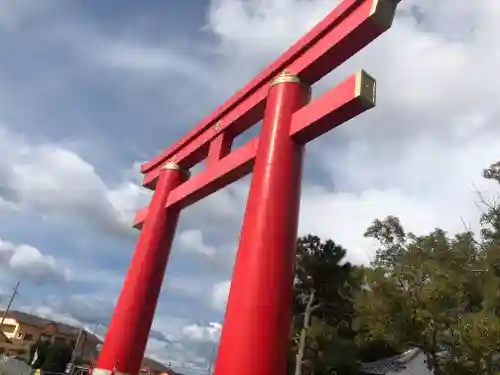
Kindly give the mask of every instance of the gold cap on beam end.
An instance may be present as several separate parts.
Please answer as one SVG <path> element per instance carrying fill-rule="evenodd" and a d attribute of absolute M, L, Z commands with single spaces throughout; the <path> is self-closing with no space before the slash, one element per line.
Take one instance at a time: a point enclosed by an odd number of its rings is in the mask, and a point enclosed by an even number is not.
<path fill-rule="evenodd" d="M 376 81 L 373 77 L 367 74 L 363 69 L 356 74 L 355 91 L 355 97 L 357 98 L 359 97 L 363 103 L 367 108 L 373 108 L 376 104 Z"/>
<path fill-rule="evenodd" d="M 183 173 L 188 177 L 190 177 L 190 171 L 183 168 L 177 163 L 172 161 L 169 161 L 161 167 L 161 169 L 170 170 L 175 170 L 179 171 Z"/>
<path fill-rule="evenodd" d="M 270 87 L 272 87 L 278 84 L 285 83 L 299 83 L 300 85 L 301 81 L 300 78 L 296 75 L 292 74 L 285 70 L 281 73 L 275 78 L 270 82 Z"/>

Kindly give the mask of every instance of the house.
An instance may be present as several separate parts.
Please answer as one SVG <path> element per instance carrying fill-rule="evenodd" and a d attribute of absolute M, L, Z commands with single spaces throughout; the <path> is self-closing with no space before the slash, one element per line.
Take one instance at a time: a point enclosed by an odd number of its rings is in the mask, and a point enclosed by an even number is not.
<path fill-rule="evenodd" d="M 81 329 L 80 328 L 57 322 L 34 315 L 18 311 L 9 311 L 0 330 L 0 356 L 3 354 L 9 354 L 25 360 L 29 360 L 29 351 L 31 347 L 42 334 L 56 340 L 68 340 L 75 345 Z M 84 330 L 77 349 L 79 356 L 85 364 L 84 367 L 97 359 L 102 341 L 95 335 Z M 145 356 L 142 365 L 141 374 L 156 375 L 163 373 L 167 373 L 170 375 L 177 375 L 174 371 L 161 363 Z M 0 311 L 0 317 L 4 314 Z"/>
<path fill-rule="evenodd" d="M 29 360 L 29 352 L 30 348 L 40 336 L 44 335 L 55 340 L 68 340 L 75 346 L 80 330 L 80 328 L 42 318 L 34 315 L 18 311 L 9 311 L 0 330 L 0 354 L 10 354 L 16 356 L 25 360 Z M 96 347 L 100 342 L 99 338 L 91 333 L 83 331 L 77 350 L 81 355 L 82 359 L 86 361 L 95 359 L 96 355 Z"/>
<path fill-rule="evenodd" d="M 165 373 L 172 375 L 174 375 L 171 369 L 159 362 L 150 358 L 145 357 L 142 363 L 142 367 L 140 373 L 143 374 L 156 375 L 160 374 Z"/>
<path fill-rule="evenodd" d="M 0 332 L 0 347 L 4 344 L 6 345 L 11 344 L 11 340 L 1 331 Z"/>
<path fill-rule="evenodd" d="M 366 375 L 433 375 L 433 371 L 429 370 L 426 363 L 426 355 L 419 348 L 415 348 L 405 352 L 405 353 L 392 357 L 368 363 L 361 363 L 361 374 Z"/>

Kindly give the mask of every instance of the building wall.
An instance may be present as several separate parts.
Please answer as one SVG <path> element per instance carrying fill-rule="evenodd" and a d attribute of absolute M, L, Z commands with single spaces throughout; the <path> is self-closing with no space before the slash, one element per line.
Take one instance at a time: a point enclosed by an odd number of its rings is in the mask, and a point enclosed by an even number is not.
<path fill-rule="evenodd" d="M 75 344 L 78 336 L 69 336 L 58 333 L 56 324 L 49 324 L 44 327 L 36 327 L 27 325 L 10 318 L 4 320 L 4 324 L 2 330 L 7 338 L 11 340 L 12 343 L 0 343 L 0 354 L 9 354 L 17 356 L 27 361 L 28 361 L 30 356 L 29 354 L 30 348 L 42 334 L 44 334 L 54 339 L 72 340 Z M 78 353 L 82 353 L 82 357 L 86 360 L 90 360 L 95 359 L 95 348 L 97 343 L 89 339 L 85 339 L 80 341 Z"/>
<path fill-rule="evenodd" d="M 16 355 L 27 360 L 29 359 L 29 350 L 32 344 L 36 341 L 43 330 L 37 327 L 28 326 L 11 319 L 5 319 L 5 321 L 2 330 L 7 338 L 12 342 L 10 343 L 0 343 L 0 353 L 4 353 Z"/>
<path fill-rule="evenodd" d="M 19 329 L 19 325 L 17 321 L 13 319 L 9 318 L 6 318 L 1 328 L 3 332 L 7 338 L 12 339 L 16 336 Z"/>

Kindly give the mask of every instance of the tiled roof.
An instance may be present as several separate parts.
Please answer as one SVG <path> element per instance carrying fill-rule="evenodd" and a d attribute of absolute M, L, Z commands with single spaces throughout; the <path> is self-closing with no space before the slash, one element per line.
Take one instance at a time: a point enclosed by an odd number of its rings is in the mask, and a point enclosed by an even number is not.
<path fill-rule="evenodd" d="M 142 368 L 149 368 L 155 372 L 166 372 L 171 370 L 166 366 L 159 362 L 153 359 L 146 357 L 145 356 L 142 362 Z"/>
<path fill-rule="evenodd" d="M 42 328 L 50 324 L 54 324 L 57 328 L 58 332 L 64 335 L 75 337 L 78 335 L 80 328 L 71 326 L 67 324 L 57 322 L 34 315 L 18 311 L 9 311 L 6 317 L 14 319 L 26 325 Z M 171 369 L 157 361 L 147 357 L 145 357 L 142 363 L 142 368 L 149 368 L 155 372 L 165 372 L 174 373 Z M 97 343 L 103 342 L 96 336 L 86 331 L 86 337 Z M 4 313 L 0 310 L 0 316 Z M 0 334 L 3 334 L 1 330 Z"/>
<path fill-rule="evenodd" d="M 48 326 L 46 325 L 54 324 L 57 328 L 58 333 L 67 336 L 74 337 L 78 335 L 80 328 L 71 326 L 63 323 L 57 322 L 34 315 L 19 311 L 12 310 L 8 312 L 7 317 L 13 319 L 26 325 L 42 328 Z M 87 340 L 88 338 L 95 339 L 94 341 L 99 342 L 100 340 L 94 335 L 86 331 Z M 0 314 L 4 314 L 1 311 Z"/>
<path fill-rule="evenodd" d="M 420 353 L 420 349 L 415 348 L 410 350 L 409 350 L 402 354 L 392 357 L 373 362 L 361 364 L 361 371 L 364 373 L 376 375 L 384 375 L 390 372 L 400 371 L 406 368 L 406 365 L 416 357 Z"/>

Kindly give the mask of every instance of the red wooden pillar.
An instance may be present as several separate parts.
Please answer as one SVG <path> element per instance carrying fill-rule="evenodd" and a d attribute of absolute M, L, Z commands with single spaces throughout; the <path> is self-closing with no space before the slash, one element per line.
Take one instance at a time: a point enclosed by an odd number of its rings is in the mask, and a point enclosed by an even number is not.
<path fill-rule="evenodd" d="M 93 375 L 108 375 L 112 373 L 134 375 L 139 373 L 164 276 L 179 216 L 179 210 L 171 208 L 165 209 L 169 193 L 183 182 L 189 176 L 176 163 L 168 163 L 162 168 L 142 231 L 139 238 L 133 258 L 108 331 Z"/>
<path fill-rule="evenodd" d="M 289 137 L 292 114 L 309 100 L 310 89 L 303 86 L 296 76 L 284 72 L 273 81 L 269 90 L 246 210 L 232 281 L 215 370 L 216 375 L 284 375 L 286 368 L 286 353 L 290 328 L 294 258 L 297 233 L 300 197 L 303 146 L 297 144 Z"/>

